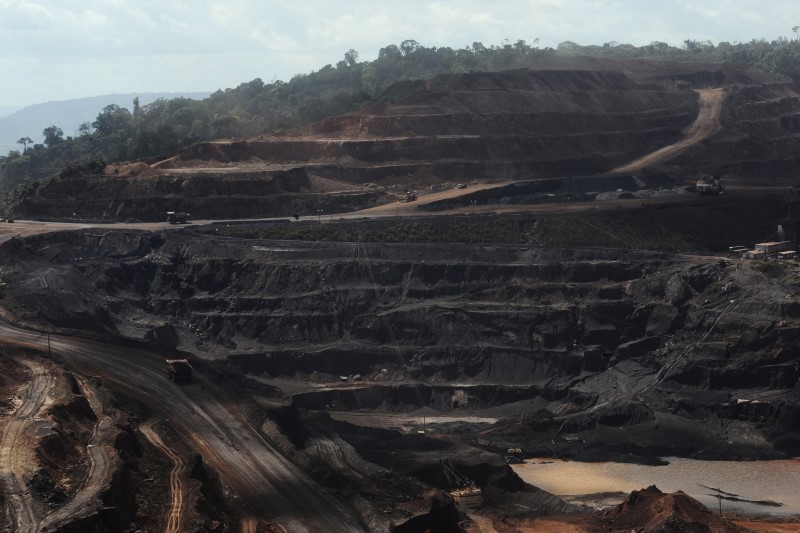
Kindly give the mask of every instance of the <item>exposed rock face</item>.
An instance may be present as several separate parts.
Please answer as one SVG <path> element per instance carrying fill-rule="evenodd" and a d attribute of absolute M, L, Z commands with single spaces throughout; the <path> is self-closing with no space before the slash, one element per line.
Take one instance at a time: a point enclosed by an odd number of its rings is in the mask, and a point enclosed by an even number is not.
<path fill-rule="evenodd" d="M 777 176 L 797 176 L 800 171 L 800 156 L 796 150 L 800 136 L 800 83 L 790 83 L 774 83 L 754 86 L 732 87 L 723 114 L 723 134 L 714 139 L 708 148 L 709 156 L 725 167 L 726 172 L 756 180 L 773 178 Z"/>
<path fill-rule="evenodd" d="M 8 287 L 4 305 L 26 316 L 43 316 L 59 327 L 150 341 L 211 357 L 225 357 L 246 373 L 263 376 L 307 376 L 367 383 L 295 395 L 296 405 L 316 410 L 331 405 L 354 409 L 413 410 L 423 406 L 446 412 L 511 404 L 532 415 L 524 423 L 563 435 L 578 432 L 584 442 L 640 454 L 671 453 L 702 456 L 762 456 L 776 453 L 766 440 L 752 440 L 726 422 L 737 420 L 789 450 L 796 451 L 796 434 L 777 431 L 778 427 L 790 428 L 796 415 L 789 400 L 799 381 L 797 285 L 764 276 L 751 263 L 606 249 L 575 249 L 490 245 L 396 245 L 209 240 L 174 233 L 153 237 L 146 233 L 82 232 L 14 240 L 4 244 Z M 494 433 L 501 446 L 538 446 L 524 429 Z M 755 398 L 753 389 L 774 391 L 769 400 Z M 172 324 L 154 339 L 153 324 Z M 588 408 L 592 410 L 582 417 L 563 418 Z M 576 440 L 561 442 L 572 449 Z"/>
<path fill-rule="evenodd" d="M 389 89 L 380 101 L 348 116 L 326 118 L 306 129 L 250 141 L 200 143 L 184 150 L 177 156 L 143 169 L 141 164 L 109 167 L 105 176 L 73 176 L 46 183 L 22 207 L 28 216 L 59 218 L 88 218 L 162 220 L 166 211 L 185 211 L 197 218 L 259 217 L 341 212 L 388 201 L 382 188 L 393 185 L 416 186 L 476 179 L 486 180 L 559 177 L 600 173 L 670 143 L 697 116 L 697 93 L 654 84 L 639 84 L 620 71 L 519 70 L 497 73 L 480 73 L 438 77 L 428 81 L 402 83 Z"/>

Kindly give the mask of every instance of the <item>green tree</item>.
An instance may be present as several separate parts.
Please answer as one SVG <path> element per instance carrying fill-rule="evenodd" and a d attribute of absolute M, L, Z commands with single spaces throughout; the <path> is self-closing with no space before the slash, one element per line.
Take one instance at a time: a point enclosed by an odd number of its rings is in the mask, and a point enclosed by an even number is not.
<path fill-rule="evenodd" d="M 51 148 L 63 142 L 64 141 L 62 129 L 54 125 L 44 129 L 42 134 L 44 138 L 44 143 L 46 147 Z"/>
<path fill-rule="evenodd" d="M 24 154 L 27 150 L 27 145 L 29 144 L 33 144 L 33 140 L 29 137 L 25 136 L 27 137 L 22 137 L 15 142 L 18 144 L 22 144 L 23 146 L 23 152 Z"/>
<path fill-rule="evenodd" d="M 353 66 L 357 64 L 359 55 L 357 51 L 352 48 L 345 53 L 344 58 L 345 61 L 348 66 Z"/>

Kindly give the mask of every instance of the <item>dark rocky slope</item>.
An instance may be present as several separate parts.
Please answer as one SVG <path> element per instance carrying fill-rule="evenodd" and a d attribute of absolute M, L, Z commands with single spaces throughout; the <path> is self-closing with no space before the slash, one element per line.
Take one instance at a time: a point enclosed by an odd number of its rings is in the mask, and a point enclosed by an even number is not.
<path fill-rule="evenodd" d="M 197 144 L 163 162 L 112 167 L 102 176 L 88 176 L 77 173 L 46 183 L 20 208 L 29 216 L 126 219 L 160 220 L 165 210 L 184 210 L 198 217 L 260 217 L 315 212 L 340 212 L 387 201 L 379 192 L 385 187 L 448 183 L 474 179 L 487 180 L 582 175 L 603 172 L 674 141 L 697 114 L 697 93 L 654 84 L 638 84 L 619 71 L 515 71 L 444 76 L 425 82 L 406 82 L 389 89 L 380 102 L 348 116 L 328 118 L 306 129 L 256 140 Z"/>
<path fill-rule="evenodd" d="M 495 416 L 529 414 L 531 431 L 499 425 L 492 438 L 503 446 L 518 443 L 534 449 L 542 439 L 578 433 L 585 445 L 647 455 L 656 454 L 765 456 L 778 453 L 771 443 L 796 454 L 794 391 L 798 386 L 798 290 L 791 269 L 760 272 L 756 264 L 734 260 L 609 249 L 567 249 L 513 245 L 392 245 L 208 239 L 189 235 L 86 231 L 12 240 L 4 244 L 3 265 L 9 287 L 3 293 L 3 305 L 25 319 L 43 318 L 58 327 L 149 342 L 162 349 L 181 348 L 208 357 L 220 357 L 260 380 L 281 377 L 331 383 L 329 388 L 295 395 L 294 402 L 301 407 L 410 411 L 426 406 L 441 412 L 491 412 Z M 366 381 L 337 388 L 339 376 L 358 375 Z M 692 439 L 667 438 L 668 433 L 693 435 Z M 572 454 L 575 439 L 560 442 Z"/>

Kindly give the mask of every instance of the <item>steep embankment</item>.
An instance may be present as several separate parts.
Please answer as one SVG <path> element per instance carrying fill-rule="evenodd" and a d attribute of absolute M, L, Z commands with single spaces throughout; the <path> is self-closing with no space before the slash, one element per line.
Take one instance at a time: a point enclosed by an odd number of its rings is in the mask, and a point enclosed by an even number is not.
<path fill-rule="evenodd" d="M 759 181 L 792 181 L 800 172 L 800 83 L 773 83 L 757 86 L 731 87 L 721 118 L 723 130 L 707 143 L 706 150 L 712 164 L 723 167 L 727 173 L 746 180 Z"/>
<path fill-rule="evenodd" d="M 412 410 L 425 406 L 444 411 L 496 408 L 498 417 L 515 411 L 500 407 L 508 404 L 533 406 L 541 430 L 584 434 L 579 441 L 558 441 L 570 450 L 584 442 L 645 454 L 761 455 L 775 453 L 768 440 L 747 437 L 759 433 L 783 449 L 796 451 L 800 438 L 790 426 L 795 414 L 786 395 L 798 382 L 796 339 L 800 326 L 793 273 L 778 266 L 761 272 L 755 263 L 611 249 L 567 249 L 510 245 L 384 245 L 216 240 L 169 234 L 165 237 L 110 232 L 100 236 L 88 233 L 55 234 L 5 243 L 12 258 L 4 306 L 26 316 L 26 308 L 60 326 L 128 337 L 166 347 L 225 357 L 248 374 L 305 378 L 329 385 L 294 396 L 296 405 L 316 410 L 335 404 L 346 409 Z M 340 376 L 359 375 L 372 383 L 336 387 Z M 511 441 L 530 438 L 516 430 L 496 433 Z M 84 319 L 75 321 L 71 309 L 77 304 Z M 26 281 L 46 279 L 50 289 Z M 80 276 L 82 284 L 64 283 Z"/>
<path fill-rule="evenodd" d="M 21 208 L 29 216 L 159 220 L 166 210 L 184 210 L 199 218 L 253 217 L 341 212 L 385 202 L 392 186 L 417 187 L 470 180 L 499 180 L 592 174 L 602 172 L 673 142 L 698 114 L 697 93 L 654 84 L 638 84 L 621 72 L 597 71 L 521 70 L 497 73 L 477 73 L 438 77 L 433 80 L 401 83 L 389 89 L 379 102 L 347 116 L 328 118 L 305 129 L 249 141 L 205 143 L 192 146 L 175 157 L 151 165 L 141 164 L 111 167 L 104 176 L 85 176 L 78 173 L 46 183 Z"/>

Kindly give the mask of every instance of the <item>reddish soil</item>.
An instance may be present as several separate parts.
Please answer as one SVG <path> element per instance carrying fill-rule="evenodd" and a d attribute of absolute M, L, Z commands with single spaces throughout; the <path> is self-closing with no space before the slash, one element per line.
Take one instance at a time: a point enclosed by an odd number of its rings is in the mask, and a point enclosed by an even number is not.
<path fill-rule="evenodd" d="M 743 533 L 747 530 L 736 525 L 714 513 L 694 499 L 681 492 L 666 494 L 652 486 L 646 489 L 635 491 L 620 505 L 602 517 L 602 522 L 612 531 L 627 532 L 632 530 L 659 531 L 666 533 L 674 531 L 721 533 Z"/>

